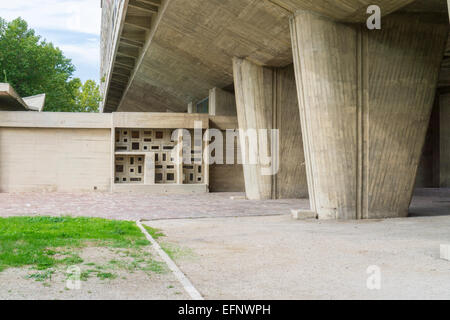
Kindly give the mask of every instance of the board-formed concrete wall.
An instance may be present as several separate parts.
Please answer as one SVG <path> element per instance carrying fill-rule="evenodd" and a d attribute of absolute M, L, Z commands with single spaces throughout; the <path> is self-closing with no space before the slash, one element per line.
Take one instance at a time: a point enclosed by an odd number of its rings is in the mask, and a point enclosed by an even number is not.
<path fill-rule="evenodd" d="M 109 191 L 111 179 L 111 129 L 83 129 L 39 128 L 0 128 L 0 192 L 70 192 Z"/>
<path fill-rule="evenodd" d="M 214 123 L 213 127 L 223 131 L 237 128 L 237 117 L 220 116 L 211 118 L 207 115 L 189 115 L 181 113 L 172 114 L 144 113 L 119 113 L 109 114 L 87 113 L 74 113 L 0 112 L 0 192 L 79 192 L 100 191 L 104 192 L 124 190 L 128 192 L 135 190 L 114 183 L 114 141 L 112 133 L 121 128 L 156 128 L 160 126 L 173 129 L 182 128 L 193 128 L 196 122 L 201 122 L 203 128 L 209 128 L 209 119 Z M 206 179 L 206 171 L 204 188 L 193 189 L 205 191 L 209 181 L 212 191 L 217 192 L 229 191 L 234 192 L 243 191 L 243 181 L 242 164 L 230 165 L 212 165 L 212 180 Z M 166 192 L 164 188 L 140 188 L 145 192 Z M 182 188 L 172 188 L 171 190 L 177 193 L 183 192 Z M 184 191 L 192 192 L 191 186 Z"/>

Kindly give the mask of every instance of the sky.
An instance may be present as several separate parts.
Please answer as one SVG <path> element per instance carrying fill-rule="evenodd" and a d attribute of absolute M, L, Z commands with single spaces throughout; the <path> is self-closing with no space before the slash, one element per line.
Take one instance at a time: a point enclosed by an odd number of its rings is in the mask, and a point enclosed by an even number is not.
<path fill-rule="evenodd" d="M 101 16 L 100 0 L 0 0 L 0 17 L 10 21 L 20 16 L 28 22 L 30 28 L 35 29 L 37 34 L 61 49 L 66 57 L 71 59 L 76 68 L 74 77 L 79 77 L 83 82 L 89 79 L 99 82 L 100 54 L 100 38 Z"/>

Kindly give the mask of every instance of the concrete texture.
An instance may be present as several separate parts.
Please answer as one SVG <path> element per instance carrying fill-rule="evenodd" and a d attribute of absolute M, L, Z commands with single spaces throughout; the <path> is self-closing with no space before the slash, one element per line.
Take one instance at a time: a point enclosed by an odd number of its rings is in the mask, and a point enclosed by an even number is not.
<path fill-rule="evenodd" d="M 155 165 L 163 166 L 162 170 L 156 167 L 156 174 L 165 173 L 161 183 L 152 184 L 151 170 L 145 170 L 139 174 L 137 165 L 132 169 L 136 172 L 130 175 L 125 167 L 126 173 L 116 174 L 116 165 L 124 165 L 123 161 L 116 161 L 116 156 L 120 158 L 143 156 L 153 147 L 160 148 L 162 143 L 171 148 L 170 133 L 166 134 L 163 140 L 147 141 L 154 134 L 145 135 L 146 129 L 161 129 L 164 133 L 177 128 L 193 129 L 200 121 L 203 128 L 207 129 L 211 123 L 222 131 L 229 129 L 235 130 L 237 126 L 237 118 L 233 116 L 210 116 L 206 114 L 160 113 L 125 113 L 103 114 L 94 113 L 10 112 L 2 111 L 0 118 L 0 192 L 78 192 L 101 191 L 171 193 L 207 192 L 207 186 L 211 186 L 211 191 L 241 192 L 243 188 L 243 179 L 242 166 L 237 164 L 231 166 L 220 164 L 214 164 L 212 181 L 209 177 L 209 166 L 205 165 L 182 169 L 182 162 L 174 169 L 169 169 L 167 165 L 175 163 L 155 160 Z M 123 132 L 130 132 L 131 128 L 139 132 L 139 138 L 133 139 L 123 135 Z M 167 173 L 175 174 L 178 185 L 172 184 L 167 179 Z M 141 179 L 140 183 L 130 183 L 131 176 Z M 134 143 L 138 144 L 137 151 L 132 148 Z M 181 185 L 183 174 L 187 177 Z M 160 152 L 159 159 L 165 159 Z M 193 182 L 188 176 L 192 173 Z"/>
<path fill-rule="evenodd" d="M 309 173 L 311 206 L 322 219 L 362 219 L 407 216 L 410 202 L 437 86 L 438 76 L 448 35 L 448 21 L 446 16 L 423 13 L 394 13 L 384 18 L 382 30 L 371 31 L 364 27 L 344 24 L 319 16 L 308 11 L 298 11 L 291 21 L 294 57 L 306 160 Z"/>
<path fill-rule="evenodd" d="M 105 98 L 105 111 L 109 112 L 117 110 L 122 111 L 163 111 L 167 109 L 184 112 L 188 103 L 201 100 L 207 96 L 210 89 L 215 87 L 224 88 L 233 83 L 231 59 L 235 57 L 246 57 L 260 65 L 282 67 L 292 64 L 292 59 L 288 19 L 297 10 L 309 10 L 336 20 L 348 22 L 364 22 L 367 18 L 366 10 L 369 5 L 379 5 L 383 16 L 398 10 L 404 10 L 408 4 L 417 4 L 413 10 L 425 11 L 438 10 L 446 13 L 445 0 L 313 0 L 226 0 L 166 0 L 155 11 L 152 18 L 148 18 L 149 13 L 136 7 L 120 9 L 117 16 L 111 17 L 111 6 L 105 6 L 102 30 L 102 74 L 112 74 L 111 81 L 106 83 L 110 91 L 101 93 Z M 119 31 L 115 39 L 111 41 L 112 19 Z M 115 56 L 115 64 L 108 64 Z M 123 48 L 116 52 L 113 47 Z"/>
<path fill-rule="evenodd" d="M 234 59 L 233 64 L 236 95 L 236 102 L 239 126 L 247 136 L 240 135 L 246 193 L 248 198 L 253 200 L 270 199 L 301 198 L 308 198 L 308 189 L 299 113 L 294 70 L 292 65 L 285 68 L 267 68 L 259 66 L 245 59 Z M 262 163 L 268 157 L 272 157 L 269 165 Z M 277 130 L 278 136 L 271 136 L 270 130 Z M 265 137 L 261 132 L 267 133 Z"/>
<path fill-rule="evenodd" d="M 103 129 L 15 128 L 0 128 L 0 192 L 71 192 L 110 191 L 111 183 L 111 129 Z"/>
<path fill-rule="evenodd" d="M 236 104 L 235 95 L 229 92 L 222 90 L 218 88 L 214 88 L 209 91 L 209 116 L 236 116 Z"/>
<path fill-rule="evenodd" d="M 118 36 L 101 38 L 118 50 L 102 49 L 103 62 L 114 61 L 111 65 L 103 63 L 107 70 L 104 111 L 186 111 L 187 104 L 204 99 L 212 88 L 232 89 L 234 83 L 241 127 L 274 128 L 272 120 L 280 121 L 275 112 L 271 114 L 269 101 L 286 92 L 274 85 L 270 70 L 286 67 L 294 63 L 298 88 L 306 163 L 312 210 L 325 219 L 362 219 L 406 216 L 408 209 L 438 80 L 445 45 L 448 38 L 448 12 L 445 0 L 349 0 L 345 1 L 315 0 L 227 0 L 170 0 L 160 2 L 150 10 L 133 2 L 124 4 L 116 17 L 109 17 L 112 8 L 104 7 L 103 34 L 111 34 L 111 20 L 117 23 Z M 274 180 L 256 175 L 257 165 L 244 169 L 248 196 L 252 199 L 274 198 Z M 383 17 L 382 30 L 369 30 L 365 27 L 368 5 L 379 5 Z M 254 64 L 255 68 L 236 67 L 236 61 L 243 59 Z M 294 168 L 302 167 L 297 164 L 285 172 L 286 180 L 295 176 Z M 280 187 L 280 193 L 294 190 Z M 299 126 L 289 124 L 289 128 L 300 130 Z M 299 144 L 291 150 L 302 149 Z"/>
<path fill-rule="evenodd" d="M 0 83 L 0 111 L 36 111 L 40 112 L 43 110 L 45 102 L 45 94 L 42 94 L 23 98 L 19 96 L 12 86 L 8 83 Z"/>
<path fill-rule="evenodd" d="M 449 241 L 450 216 L 409 218 L 369 221 L 293 221 L 290 216 L 273 216 L 188 220 L 152 221 L 148 225 L 163 229 L 167 237 L 164 241 L 174 243 L 192 251 L 193 256 L 177 258 L 176 262 L 206 299 L 408 299 L 450 299 L 450 262 L 440 259 L 440 244 Z M 372 275 L 367 273 L 369 267 L 380 270 L 380 290 L 369 290 L 366 283 Z"/>
<path fill-rule="evenodd" d="M 443 188 L 450 188 L 450 128 L 449 124 L 450 118 L 450 93 L 440 95 L 440 128 L 439 126 L 440 132 L 440 151 L 439 186 Z"/>

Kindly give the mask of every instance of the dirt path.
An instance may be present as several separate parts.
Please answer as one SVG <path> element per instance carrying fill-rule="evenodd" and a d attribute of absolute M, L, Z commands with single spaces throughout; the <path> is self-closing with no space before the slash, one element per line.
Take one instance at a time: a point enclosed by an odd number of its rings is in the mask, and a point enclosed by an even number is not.
<path fill-rule="evenodd" d="M 35 300 L 128 300 L 167 300 L 190 299 L 179 283 L 158 258 L 157 254 L 152 251 L 151 247 L 148 247 L 148 252 L 157 265 L 149 267 L 159 272 L 148 270 L 144 267 L 135 267 L 136 261 L 143 261 L 144 257 L 130 257 L 125 250 L 91 247 L 83 250 L 80 255 L 84 262 L 76 265 L 87 279 L 80 281 L 80 289 L 69 289 L 67 285 L 68 275 L 66 267 L 41 271 L 28 268 L 8 269 L 0 273 L 0 300 L 14 299 Z"/>

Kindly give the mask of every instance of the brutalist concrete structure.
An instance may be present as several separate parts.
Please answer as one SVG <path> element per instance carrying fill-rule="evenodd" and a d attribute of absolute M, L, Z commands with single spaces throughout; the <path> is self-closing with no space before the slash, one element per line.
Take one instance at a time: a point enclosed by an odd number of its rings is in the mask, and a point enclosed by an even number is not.
<path fill-rule="evenodd" d="M 211 92 L 223 91 L 235 96 L 236 115 L 240 129 L 280 129 L 280 171 L 277 178 L 260 174 L 259 164 L 243 165 L 247 197 L 251 199 L 272 199 L 296 190 L 298 195 L 308 193 L 311 203 L 311 210 L 323 219 L 366 219 L 407 216 L 415 184 L 425 183 L 425 176 L 431 172 L 433 187 L 448 187 L 450 182 L 450 140 L 447 120 L 450 114 L 449 15 L 447 0 L 315 0 L 125 0 L 121 1 L 102 1 L 103 11 L 102 46 L 103 112 L 174 112 L 201 111 Z M 379 9 L 382 28 L 368 28 L 366 21 Z M 220 98 L 215 97 L 213 110 L 220 113 Z M 422 159 L 431 153 L 434 160 L 427 162 Z M 367 10 L 375 4 L 376 11 Z"/>

